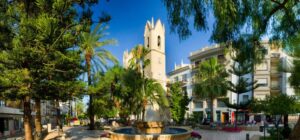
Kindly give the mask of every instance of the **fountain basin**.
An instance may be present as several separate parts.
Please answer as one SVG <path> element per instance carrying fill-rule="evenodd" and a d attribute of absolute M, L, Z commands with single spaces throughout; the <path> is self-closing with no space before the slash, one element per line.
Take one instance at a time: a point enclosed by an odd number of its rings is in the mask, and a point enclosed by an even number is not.
<path fill-rule="evenodd" d="M 158 122 L 152 121 L 154 122 L 137 122 L 136 126 L 138 133 L 143 134 L 159 134 L 163 132 L 163 129 L 164 127 L 162 122 Z"/>
<path fill-rule="evenodd" d="M 192 130 L 188 128 L 182 127 L 171 127 L 165 128 L 159 135 L 158 133 L 152 134 L 141 134 L 136 131 L 135 128 L 131 127 L 121 127 L 123 128 L 119 128 L 113 131 L 112 131 L 110 136 L 111 140 L 186 140 L 189 138 L 190 138 Z"/>

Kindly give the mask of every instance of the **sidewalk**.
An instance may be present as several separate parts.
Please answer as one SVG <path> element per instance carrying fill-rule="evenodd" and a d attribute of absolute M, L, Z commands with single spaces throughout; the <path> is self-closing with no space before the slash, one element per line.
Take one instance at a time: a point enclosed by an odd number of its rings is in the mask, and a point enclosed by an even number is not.
<path fill-rule="evenodd" d="M 53 131 L 47 134 L 47 136 L 43 139 L 45 140 L 49 140 L 60 139 L 61 135 L 65 133 L 63 132 L 58 133 L 58 131 L 56 130 L 54 131 Z"/>
<path fill-rule="evenodd" d="M 20 133 L 16 133 L 16 134 L 12 136 L 8 136 L 0 137 L 1 140 L 23 140 L 24 138 L 24 132 L 18 132 Z"/>
<path fill-rule="evenodd" d="M 45 140 L 49 140 L 60 139 L 61 136 L 64 132 L 60 132 L 60 135 L 58 135 L 58 131 L 56 129 L 52 129 L 52 131 L 48 133 L 44 139 Z M 3 140 L 24 140 L 24 132 L 22 133 L 20 133 L 13 136 L 9 136 L 1 137 L 0 139 Z M 64 131 L 65 131 L 66 128 L 64 128 Z"/>

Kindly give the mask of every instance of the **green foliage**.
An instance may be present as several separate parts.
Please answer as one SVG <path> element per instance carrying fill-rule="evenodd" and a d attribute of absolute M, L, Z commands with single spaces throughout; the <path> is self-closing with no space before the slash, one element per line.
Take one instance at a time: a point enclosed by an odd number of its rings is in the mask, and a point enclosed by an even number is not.
<path fill-rule="evenodd" d="M 267 96 L 265 100 L 256 100 L 251 104 L 251 108 L 252 112 L 258 113 L 263 112 L 267 114 L 274 115 L 286 115 L 294 113 L 297 113 L 299 110 L 297 103 L 295 98 L 287 95 L 285 94 L 281 94 L 277 96 Z"/>
<path fill-rule="evenodd" d="M 112 102 L 109 98 L 109 96 L 102 96 L 99 98 L 95 99 L 93 103 L 95 105 L 93 105 L 95 113 L 95 115 L 96 115 L 101 118 L 109 118 L 116 117 L 118 113 L 118 109 L 114 106 L 113 101 Z"/>
<path fill-rule="evenodd" d="M 191 27 L 189 23 L 192 22 L 196 30 L 201 31 L 206 30 L 207 28 L 208 13 L 211 12 L 215 18 L 215 22 L 213 28 L 211 40 L 220 43 L 235 40 L 240 37 L 240 35 L 245 33 L 252 34 L 258 40 L 268 32 L 272 34 L 269 34 L 271 39 L 287 38 L 298 32 L 299 24 L 299 20 L 297 17 L 299 9 L 299 1 L 287 0 L 280 1 L 274 0 L 269 1 L 253 0 L 244 0 L 240 1 L 230 0 L 226 0 L 222 1 L 218 0 L 209 0 L 199 1 L 193 0 L 189 1 L 175 0 L 163 0 L 168 12 L 168 18 L 171 25 L 171 30 L 176 31 L 181 39 L 185 39 L 191 35 L 190 27 Z"/>
<path fill-rule="evenodd" d="M 184 94 L 181 87 L 181 83 L 177 82 L 172 84 L 171 83 L 170 90 L 171 96 L 170 100 L 171 106 L 170 104 L 171 112 L 171 116 L 174 121 L 178 124 L 181 124 L 184 120 L 185 115 L 187 110 L 188 110 L 187 105 L 189 104 L 189 100 L 187 96 L 187 95 Z"/>
<path fill-rule="evenodd" d="M 87 114 L 85 112 L 84 114 L 80 114 L 78 115 L 78 119 L 87 119 Z"/>
<path fill-rule="evenodd" d="M 276 128 L 278 129 L 274 128 L 270 128 L 266 130 L 268 131 L 267 132 L 271 135 L 268 137 L 272 140 L 281 139 L 279 140 L 283 139 L 283 136 L 281 134 L 283 130 L 283 128 Z"/>
<path fill-rule="evenodd" d="M 202 122 L 203 116 L 203 112 L 198 112 L 194 111 L 190 117 L 191 118 L 189 118 L 192 124 L 200 124 Z"/>
<path fill-rule="evenodd" d="M 141 45 L 138 45 L 134 47 L 131 51 L 132 57 L 129 61 L 129 68 L 136 70 L 142 74 L 143 74 L 144 77 L 144 70 L 146 66 L 150 64 L 150 60 L 146 58 L 147 54 L 149 54 L 150 50 L 145 47 Z"/>
<path fill-rule="evenodd" d="M 142 45 L 138 45 L 132 49 L 130 53 L 131 53 L 132 57 L 129 61 L 129 72 L 130 72 L 128 76 L 136 76 L 134 77 L 128 77 L 135 79 L 132 81 L 128 81 L 127 79 L 128 84 L 132 86 L 134 91 L 136 98 L 135 96 L 136 105 L 138 106 L 137 111 L 138 112 L 142 112 L 142 121 L 144 121 L 145 115 L 145 110 L 148 103 L 157 103 L 161 106 L 166 107 L 169 105 L 163 88 L 159 82 L 155 80 L 150 78 L 146 78 L 144 70 L 146 66 L 150 64 L 151 63 L 149 59 L 147 58 L 147 54 L 151 51 L 145 47 L 144 48 Z M 138 85 L 135 83 L 139 83 Z"/>
<path fill-rule="evenodd" d="M 226 80 L 227 75 L 228 75 L 223 66 L 224 65 L 219 64 L 217 59 L 218 58 L 214 57 L 205 61 L 200 64 L 196 75 L 196 80 L 194 86 L 194 90 L 193 90 L 200 99 L 208 99 L 212 101 L 217 98 L 221 97 L 226 96 L 228 85 L 227 81 Z M 210 106 L 211 112 L 212 119 L 213 117 L 213 107 L 212 105 Z M 213 119 L 210 120 L 213 121 Z"/>
<path fill-rule="evenodd" d="M 197 71 L 196 77 L 196 81 L 194 86 L 194 90 L 196 94 L 199 98 L 204 99 L 216 99 L 214 98 L 225 96 L 227 92 L 227 84 L 226 80 L 227 74 L 224 67 L 220 64 L 218 62 L 217 58 L 214 57 L 201 63 Z"/>
<path fill-rule="evenodd" d="M 116 59 L 110 52 L 103 48 L 106 46 L 116 44 L 116 40 L 110 39 L 104 39 L 105 35 L 106 35 L 105 31 L 107 30 L 108 26 L 102 23 L 98 23 L 93 29 L 91 32 L 82 32 L 80 35 L 79 47 L 82 53 L 83 60 L 85 60 L 85 66 L 87 71 L 96 73 L 98 71 L 104 72 L 108 67 L 108 62 L 112 62 L 116 65 L 118 63 Z"/>
<path fill-rule="evenodd" d="M 82 114 L 85 114 L 85 106 L 81 99 L 77 100 L 76 101 L 76 108 L 75 106 L 77 114 L 78 116 Z"/>

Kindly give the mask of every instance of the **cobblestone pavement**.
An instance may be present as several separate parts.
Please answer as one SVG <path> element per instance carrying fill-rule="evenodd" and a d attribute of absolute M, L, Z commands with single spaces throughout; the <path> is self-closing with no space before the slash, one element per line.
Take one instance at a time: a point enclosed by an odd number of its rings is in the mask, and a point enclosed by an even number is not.
<path fill-rule="evenodd" d="M 263 133 L 258 131 L 249 131 L 233 132 L 227 132 L 216 130 L 210 130 L 196 129 L 198 130 L 194 130 L 198 132 L 202 135 L 202 140 L 246 140 L 246 134 L 248 133 L 250 136 L 250 138 L 254 136 L 255 135 L 259 135 L 263 136 Z"/>
<path fill-rule="evenodd" d="M 104 133 L 104 131 L 100 130 L 87 130 L 87 127 L 83 127 L 77 126 L 79 127 L 69 127 L 64 129 L 64 131 L 67 135 L 67 136 L 66 140 L 98 140 L 100 139 L 100 135 Z"/>
<path fill-rule="evenodd" d="M 256 131 L 251 131 L 231 132 L 227 132 L 216 130 L 210 130 L 196 129 L 195 131 L 199 132 L 202 136 L 202 140 L 246 140 L 246 136 L 247 132 L 250 136 L 250 138 L 251 138 L 256 135 L 257 136 L 263 136 L 263 133 Z M 104 133 L 104 131 L 98 130 L 87 130 L 87 127 L 81 127 L 77 126 L 79 127 L 64 127 L 64 133 L 67 133 L 66 140 L 100 140 L 100 135 Z M 57 131 L 49 134 L 46 139 L 54 139 L 58 138 Z"/>

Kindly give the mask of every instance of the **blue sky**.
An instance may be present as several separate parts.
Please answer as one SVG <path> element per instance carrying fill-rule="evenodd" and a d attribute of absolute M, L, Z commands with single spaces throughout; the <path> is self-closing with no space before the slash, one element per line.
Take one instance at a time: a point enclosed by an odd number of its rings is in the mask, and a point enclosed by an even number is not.
<path fill-rule="evenodd" d="M 124 51 L 128 49 L 129 50 L 133 47 L 138 44 L 143 44 L 143 38 L 144 28 L 147 20 L 151 20 L 152 16 L 155 20 L 160 19 L 165 26 L 166 30 L 166 71 L 169 72 L 174 68 L 174 63 L 180 64 L 182 59 L 184 63 L 189 63 L 188 57 L 190 52 L 197 50 L 205 46 L 210 45 L 209 38 L 211 34 L 213 19 L 209 17 L 209 31 L 205 32 L 199 32 L 193 31 L 193 34 L 188 39 L 180 41 L 176 33 L 171 33 L 169 24 L 167 18 L 167 12 L 165 7 L 161 0 L 111 0 L 108 2 L 105 0 L 100 0 L 99 4 L 93 8 L 94 16 L 97 17 L 104 11 L 110 15 L 111 15 L 112 19 L 109 24 L 109 28 L 107 32 L 109 33 L 108 38 L 115 38 L 118 42 L 118 46 L 107 46 L 106 48 L 111 51 L 112 54 L 117 57 L 117 58 L 122 65 L 122 56 Z M 191 25 L 194 23 L 190 23 Z"/>

